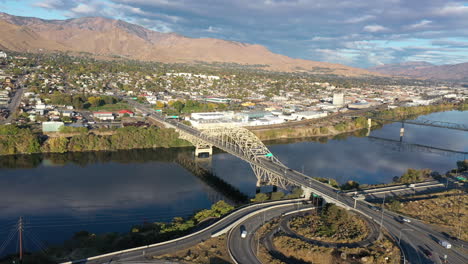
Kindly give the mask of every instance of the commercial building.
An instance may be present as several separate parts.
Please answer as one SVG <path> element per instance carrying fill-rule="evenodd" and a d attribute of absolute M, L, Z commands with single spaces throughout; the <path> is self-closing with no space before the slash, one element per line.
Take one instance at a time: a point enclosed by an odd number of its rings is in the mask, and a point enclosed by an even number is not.
<path fill-rule="evenodd" d="M 333 99 L 332 104 L 338 106 L 340 106 L 344 105 L 344 94 L 342 93 L 336 93 L 334 94 L 333 95 Z"/>
<path fill-rule="evenodd" d="M 293 113 L 291 116 L 295 118 L 295 120 L 313 119 L 318 118 L 325 117 L 329 114 L 326 112 L 308 111 L 305 111 L 301 112 Z"/>
<path fill-rule="evenodd" d="M 134 116 L 134 112 L 127 110 L 120 110 L 119 112 L 118 110 L 118 115 L 119 117 L 123 117 L 124 115 L 128 114 L 128 116 L 132 117 Z"/>
<path fill-rule="evenodd" d="M 94 112 L 93 115 L 93 117 L 102 121 L 110 121 L 114 120 L 114 116 L 112 112 Z"/>

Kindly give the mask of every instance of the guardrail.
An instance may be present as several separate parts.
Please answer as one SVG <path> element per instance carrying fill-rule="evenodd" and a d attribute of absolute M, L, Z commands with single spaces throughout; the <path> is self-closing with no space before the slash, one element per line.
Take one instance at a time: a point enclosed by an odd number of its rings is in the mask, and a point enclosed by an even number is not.
<path fill-rule="evenodd" d="M 66 262 L 62 262 L 61 264 L 69 264 L 86 263 L 93 260 L 97 260 L 103 258 L 117 255 L 136 251 L 146 249 L 148 249 L 172 243 L 192 237 L 201 233 L 207 231 L 212 228 L 216 225 L 219 224 L 226 218 L 233 215 L 234 213 L 238 213 L 246 210 L 256 206 L 267 205 L 282 203 L 289 201 L 299 201 L 304 199 L 292 199 L 288 200 L 282 200 L 263 203 L 257 203 L 244 206 L 240 207 L 228 214 L 224 216 L 217 221 L 211 225 L 200 230 L 182 237 L 166 241 L 148 245 L 129 249 L 107 253 L 83 259 L 70 261 Z"/>

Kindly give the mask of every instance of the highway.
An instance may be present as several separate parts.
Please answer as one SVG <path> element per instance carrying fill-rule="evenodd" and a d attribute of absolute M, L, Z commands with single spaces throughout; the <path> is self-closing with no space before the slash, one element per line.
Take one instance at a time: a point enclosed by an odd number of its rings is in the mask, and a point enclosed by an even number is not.
<path fill-rule="evenodd" d="M 149 256 L 160 255 L 177 251 L 178 250 L 190 247 L 206 240 L 212 237 L 227 233 L 238 221 L 242 221 L 262 211 L 262 210 L 280 208 L 294 208 L 302 205 L 304 199 L 295 199 L 293 200 L 286 200 L 254 204 L 239 208 L 232 212 L 228 215 L 209 226 L 186 236 L 168 241 L 146 246 L 111 253 L 79 260 L 63 262 L 62 264 L 86 264 L 113 263 L 117 261 L 134 261 L 145 260 Z"/>
<path fill-rule="evenodd" d="M 235 263 L 242 263 L 262 264 L 257 258 L 257 252 L 259 248 L 259 244 L 261 243 L 260 238 L 255 231 L 265 223 L 272 219 L 280 216 L 288 212 L 301 209 L 308 208 L 312 209 L 312 205 L 291 205 L 284 207 L 270 208 L 270 209 L 255 215 L 241 222 L 232 228 L 227 237 L 228 249 L 231 257 Z M 243 238 L 240 236 L 242 227 L 247 231 L 247 237 Z"/>
<path fill-rule="evenodd" d="M 157 114 L 151 109 L 133 101 L 133 106 L 142 112 L 148 113 L 154 119 L 184 132 L 200 138 L 213 145 L 254 165 L 283 177 L 293 185 L 300 186 L 311 189 L 314 193 L 323 197 L 326 201 L 333 202 L 340 206 L 357 211 L 380 224 L 393 236 L 395 240 L 401 240 L 401 246 L 406 257 L 410 263 L 440 263 L 446 254 L 448 263 L 459 264 L 464 264 L 468 263 L 468 256 L 466 249 L 454 248 L 448 250 L 438 244 L 438 240 L 443 238 L 440 232 L 434 230 L 429 226 L 418 221 L 414 220 L 410 223 L 402 224 L 395 214 L 384 211 L 377 211 L 373 210 L 371 204 L 362 201 L 358 201 L 351 197 L 337 193 L 337 190 L 331 187 L 297 171 L 288 168 L 281 164 L 275 163 L 266 158 L 252 159 L 244 156 L 240 149 L 233 146 L 226 146 L 216 138 L 212 138 L 202 135 L 200 131 L 196 129 L 173 120 L 166 120 L 161 114 Z M 433 257 L 428 257 L 422 251 L 423 248 L 433 251 Z M 246 249 L 250 246 L 242 247 Z"/>

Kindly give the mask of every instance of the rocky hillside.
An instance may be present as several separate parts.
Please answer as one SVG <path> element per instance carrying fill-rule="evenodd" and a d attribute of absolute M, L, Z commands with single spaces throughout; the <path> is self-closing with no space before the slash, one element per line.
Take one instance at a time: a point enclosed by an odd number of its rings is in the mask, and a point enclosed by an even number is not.
<path fill-rule="evenodd" d="M 35 18 L 14 16 L 4 13 L 0 13 L 0 44 L 4 48 L 17 51 L 43 51 L 66 50 L 78 52 L 87 52 L 98 55 L 119 56 L 135 59 L 175 63 L 208 62 L 236 63 L 247 65 L 267 65 L 265 69 L 277 71 L 301 71 L 319 74 L 333 74 L 347 76 L 374 76 L 380 74 L 366 70 L 338 64 L 297 59 L 273 53 L 263 46 L 209 38 L 190 38 L 172 33 L 161 33 L 119 20 L 97 17 L 78 18 L 63 20 L 46 20 Z"/>
<path fill-rule="evenodd" d="M 400 76 L 415 78 L 431 79 L 444 80 L 468 80 L 468 63 L 455 64 L 441 65 L 437 66 L 426 62 L 404 62 L 406 63 L 394 64 L 389 64 L 373 67 L 368 70 L 387 75 Z"/>

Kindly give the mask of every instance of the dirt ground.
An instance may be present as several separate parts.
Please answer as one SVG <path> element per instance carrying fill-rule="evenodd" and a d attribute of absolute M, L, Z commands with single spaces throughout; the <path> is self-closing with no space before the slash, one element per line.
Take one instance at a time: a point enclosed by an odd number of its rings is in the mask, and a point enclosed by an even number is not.
<path fill-rule="evenodd" d="M 232 263 L 229 256 L 226 245 L 226 236 L 222 236 L 217 238 L 212 238 L 187 249 L 177 251 L 173 253 L 154 257 L 156 259 L 177 261 L 181 263 L 211 264 L 230 264 Z"/>

